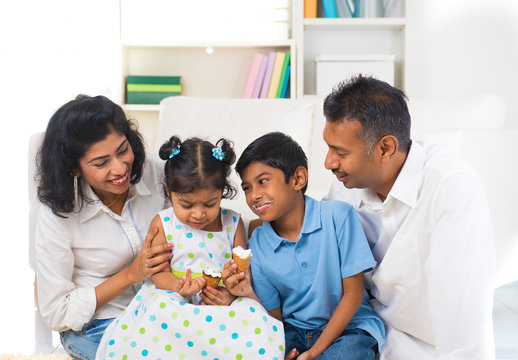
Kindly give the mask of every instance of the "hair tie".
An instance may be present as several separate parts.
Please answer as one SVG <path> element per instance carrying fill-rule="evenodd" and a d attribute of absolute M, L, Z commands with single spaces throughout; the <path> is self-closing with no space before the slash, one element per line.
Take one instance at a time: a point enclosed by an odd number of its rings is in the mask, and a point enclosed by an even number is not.
<path fill-rule="evenodd" d="M 179 154 L 180 152 L 180 145 L 176 146 L 178 147 L 172 149 L 170 156 L 169 154 L 169 159 L 170 159 Z"/>
<path fill-rule="evenodd" d="M 221 161 L 225 158 L 225 153 L 223 152 L 221 147 L 216 147 L 212 149 L 212 153 L 215 158 Z"/>

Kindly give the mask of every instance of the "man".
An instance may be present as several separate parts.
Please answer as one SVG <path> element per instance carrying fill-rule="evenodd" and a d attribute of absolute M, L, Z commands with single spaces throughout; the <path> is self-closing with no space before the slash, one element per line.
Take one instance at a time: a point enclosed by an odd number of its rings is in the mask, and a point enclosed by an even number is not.
<path fill-rule="evenodd" d="M 369 282 L 373 307 L 384 321 L 387 329 L 387 342 L 380 359 L 392 360 L 461 359 L 494 359 L 492 320 L 494 257 L 494 242 L 488 207 L 482 184 L 470 166 L 457 155 L 435 145 L 410 140 L 410 118 L 404 93 L 386 83 L 370 77 L 359 76 L 338 85 L 324 101 L 325 128 L 323 137 L 329 148 L 324 165 L 337 176 L 326 199 L 338 199 L 351 203 L 357 210 L 377 264 Z"/>

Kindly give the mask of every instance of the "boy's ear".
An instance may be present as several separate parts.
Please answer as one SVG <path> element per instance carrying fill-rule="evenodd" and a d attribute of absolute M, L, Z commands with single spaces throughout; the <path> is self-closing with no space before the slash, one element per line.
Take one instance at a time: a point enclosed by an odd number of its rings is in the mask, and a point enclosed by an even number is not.
<path fill-rule="evenodd" d="M 308 181 L 308 171 L 305 167 L 301 166 L 300 166 L 298 167 L 297 167 L 294 173 L 291 177 L 291 182 L 294 190 L 297 191 L 302 190 L 306 185 Z"/>

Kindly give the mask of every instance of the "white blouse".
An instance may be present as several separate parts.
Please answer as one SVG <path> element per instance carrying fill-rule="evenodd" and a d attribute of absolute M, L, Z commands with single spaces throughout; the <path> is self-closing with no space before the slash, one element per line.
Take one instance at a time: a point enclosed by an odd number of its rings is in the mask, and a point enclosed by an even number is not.
<path fill-rule="evenodd" d="M 153 159 L 146 159 L 142 177 L 139 183 L 130 186 L 129 194 L 120 216 L 114 213 L 101 202 L 91 188 L 85 182 L 81 184 L 83 192 L 87 198 L 98 200 L 93 202 L 85 201 L 81 211 L 67 214 L 67 218 L 58 217 L 46 206 L 40 206 L 36 229 L 36 265 L 38 298 L 41 315 L 49 327 L 57 331 L 73 330 L 78 331 L 92 318 L 101 319 L 116 317 L 130 302 L 140 286 L 137 282 L 96 311 L 96 302 L 95 287 L 131 264 L 140 251 L 152 219 L 156 213 L 165 208 L 168 201 L 164 195 L 162 186 L 163 162 Z"/>
<path fill-rule="evenodd" d="M 381 359 L 401 360 L 412 359 L 494 359 L 492 320 L 493 282 L 495 260 L 494 239 L 485 192 L 479 179 L 470 166 L 456 154 L 434 145 L 414 142 L 400 173 L 384 203 L 369 189 L 347 189 L 337 180 L 333 184 L 326 199 L 337 199 L 351 203 L 357 210 L 377 263 L 370 280 L 371 291 L 375 298 L 371 303 L 385 323 L 387 328 L 387 341 Z"/>

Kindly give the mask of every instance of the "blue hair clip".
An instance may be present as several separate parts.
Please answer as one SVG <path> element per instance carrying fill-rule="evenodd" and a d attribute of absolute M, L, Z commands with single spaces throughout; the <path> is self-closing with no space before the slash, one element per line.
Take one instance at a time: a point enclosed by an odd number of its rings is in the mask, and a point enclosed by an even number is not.
<path fill-rule="evenodd" d="M 170 156 L 169 154 L 169 159 L 173 158 L 174 156 L 179 154 L 180 152 L 180 145 L 176 146 L 178 147 L 172 149 Z"/>
<path fill-rule="evenodd" d="M 225 158 L 225 154 L 222 150 L 221 147 L 216 147 L 212 149 L 212 153 L 215 158 L 221 161 Z"/>

